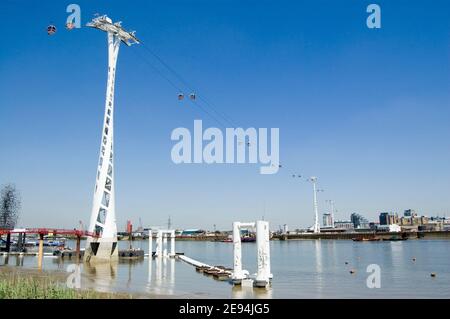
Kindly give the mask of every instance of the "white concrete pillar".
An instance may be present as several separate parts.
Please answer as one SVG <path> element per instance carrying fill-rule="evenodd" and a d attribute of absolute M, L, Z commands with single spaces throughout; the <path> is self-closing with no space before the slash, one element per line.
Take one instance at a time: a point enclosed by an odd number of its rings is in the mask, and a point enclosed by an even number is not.
<path fill-rule="evenodd" d="M 152 244 L 153 240 L 152 239 L 152 232 L 153 231 L 149 230 L 149 244 L 148 242 L 149 248 L 149 259 L 151 263 L 152 253 L 152 249 L 153 251 Z"/>
<path fill-rule="evenodd" d="M 161 257 L 162 255 L 162 243 L 163 245 L 162 238 L 162 231 L 158 230 L 156 244 L 156 255 L 157 257 Z"/>
<path fill-rule="evenodd" d="M 176 231 L 172 230 L 170 235 L 171 237 L 171 251 L 170 256 L 173 257 L 176 255 L 175 246 L 175 232 Z"/>
<path fill-rule="evenodd" d="M 241 247 L 240 226 L 239 228 L 240 224 L 239 222 L 233 222 L 233 227 L 232 225 L 233 231 L 233 245 L 234 251 L 233 249 L 234 259 L 234 264 L 233 262 L 234 270 L 233 272 L 235 276 L 236 275 L 242 272 L 242 267 L 241 256 L 242 258 L 241 251 Z"/>
<path fill-rule="evenodd" d="M 234 258 L 233 267 L 232 280 L 236 283 L 240 283 L 240 281 L 246 277 L 246 275 L 242 268 L 242 253 L 241 240 L 240 229 L 241 223 L 239 222 L 233 222 L 233 236 Z"/>
<path fill-rule="evenodd" d="M 271 276 L 270 259 L 270 247 L 269 224 L 267 221 L 256 221 L 256 229 L 257 251 L 257 273 L 255 285 L 259 286 L 266 286 L 270 281 Z"/>

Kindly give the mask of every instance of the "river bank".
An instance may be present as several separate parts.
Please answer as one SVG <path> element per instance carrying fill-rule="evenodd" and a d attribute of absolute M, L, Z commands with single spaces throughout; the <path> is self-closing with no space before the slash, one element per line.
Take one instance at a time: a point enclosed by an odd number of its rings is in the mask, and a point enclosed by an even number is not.
<path fill-rule="evenodd" d="M 450 247 L 448 239 L 425 239 L 401 241 L 381 241 L 360 242 L 349 240 L 276 240 L 270 241 L 271 271 L 273 275 L 272 286 L 265 290 L 248 290 L 233 286 L 225 281 L 220 281 L 197 272 L 194 267 L 178 259 L 172 258 L 145 258 L 140 260 L 91 265 L 81 262 L 81 288 L 108 293 L 128 293 L 134 298 L 179 298 L 183 299 L 198 298 L 389 298 L 448 298 L 450 294 L 450 274 L 448 270 L 450 266 Z M 228 268 L 233 268 L 233 244 L 220 242 L 200 241 L 176 241 L 176 251 L 183 252 L 186 256 L 210 265 L 222 265 Z M 76 260 L 45 255 L 42 266 L 43 270 L 62 277 L 61 281 L 64 285 L 70 269 Z M 36 274 L 37 268 L 37 258 L 33 256 L 0 256 L 0 268 L 0 272 L 6 267 L 29 269 Z M 255 243 L 242 244 L 243 267 L 251 273 L 257 271 L 257 251 Z M 367 267 L 373 264 L 379 265 L 381 273 L 381 289 L 371 289 L 367 288 Z M 149 251 L 148 240 L 132 243 L 138 248 Z M 129 242 L 119 242 L 118 249 L 128 248 Z M 84 240 L 80 245 L 85 248 Z"/>
<path fill-rule="evenodd" d="M 0 299 L 125 299 L 132 298 L 131 294 L 117 293 L 110 293 L 100 292 L 90 289 L 75 289 L 67 287 L 66 283 L 69 273 L 55 270 L 49 271 L 40 271 L 36 269 L 23 268 L 7 266 L 2 266 L 0 269 Z"/>

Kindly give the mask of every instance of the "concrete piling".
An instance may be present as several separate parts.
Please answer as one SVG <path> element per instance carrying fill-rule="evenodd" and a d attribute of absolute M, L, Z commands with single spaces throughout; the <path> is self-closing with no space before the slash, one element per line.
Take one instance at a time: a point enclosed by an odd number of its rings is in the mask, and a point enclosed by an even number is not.
<path fill-rule="evenodd" d="M 44 234 L 40 233 L 39 236 L 39 241 L 38 258 L 38 269 L 41 270 L 42 270 L 43 251 L 44 238 Z"/>

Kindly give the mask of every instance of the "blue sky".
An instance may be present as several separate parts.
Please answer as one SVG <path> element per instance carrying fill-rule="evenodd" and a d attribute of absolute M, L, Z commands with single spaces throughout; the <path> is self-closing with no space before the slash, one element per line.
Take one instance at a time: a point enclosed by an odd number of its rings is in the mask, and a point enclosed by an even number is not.
<path fill-rule="evenodd" d="M 320 213 L 328 210 L 325 199 L 336 201 L 337 219 L 347 219 L 353 211 L 375 220 L 381 211 L 402 211 L 410 207 L 425 215 L 450 214 L 450 132 L 449 53 L 450 25 L 448 1 L 376 1 L 381 7 L 382 28 L 374 31 L 366 27 L 368 1 L 274 1 L 168 0 L 162 1 L 76 1 L 81 6 L 82 24 L 87 23 L 95 13 L 106 13 L 115 20 L 122 20 L 124 27 L 135 30 L 138 37 L 197 89 L 195 93 L 212 101 L 214 108 L 230 117 L 240 127 L 278 127 L 280 131 L 280 159 L 283 166 L 277 175 L 259 175 L 259 165 L 175 165 L 170 158 L 172 129 L 179 127 L 192 128 L 194 119 L 202 119 L 204 127 L 219 125 L 193 104 L 176 100 L 178 92 L 150 67 L 149 62 L 176 81 L 142 46 L 120 47 L 116 84 L 115 117 L 116 213 L 120 230 L 130 218 L 136 226 L 140 216 L 144 225 L 163 225 L 170 214 L 175 227 L 229 228 L 234 220 L 254 220 L 264 215 L 274 229 L 286 222 L 291 229 L 312 225 L 312 186 L 300 179 L 293 179 L 290 174 L 316 175 L 325 192 L 319 194 Z M 67 5 L 75 1 L 7 1 L 0 1 L 0 25 L 4 31 L 0 51 L 0 184 L 14 182 L 22 194 L 23 208 L 20 225 L 76 228 L 79 220 L 89 221 L 99 148 L 106 81 L 106 34 L 87 28 L 69 31 L 64 28 Z M 46 28 L 51 22 L 59 28 L 54 36 L 47 36 Z"/>

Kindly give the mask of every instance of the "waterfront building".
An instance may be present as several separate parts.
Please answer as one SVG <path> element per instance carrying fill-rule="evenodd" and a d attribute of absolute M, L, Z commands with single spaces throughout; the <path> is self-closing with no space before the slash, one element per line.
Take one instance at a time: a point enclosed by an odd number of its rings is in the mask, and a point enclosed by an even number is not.
<path fill-rule="evenodd" d="M 333 226 L 333 222 L 332 215 L 329 213 L 324 213 L 323 216 L 323 227 L 321 228 L 332 228 Z"/>
<path fill-rule="evenodd" d="M 408 209 L 404 211 L 404 215 L 402 216 L 407 217 L 413 217 L 417 216 L 416 212 L 414 211 L 416 210 Z"/>
<path fill-rule="evenodd" d="M 400 225 L 405 226 L 415 226 L 424 225 L 428 223 L 428 217 L 424 216 L 413 216 L 409 217 L 404 217 L 400 218 Z"/>
<path fill-rule="evenodd" d="M 181 232 L 181 236 L 187 236 L 191 237 L 194 236 L 205 235 L 206 232 L 204 230 L 198 229 L 186 229 Z"/>
<path fill-rule="evenodd" d="M 352 221 L 335 221 L 334 225 L 336 229 L 352 230 L 354 229 L 354 225 L 353 225 Z"/>
<path fill-rule="evenodd" d="M 425 224 L 419 225 L 418 228 L 421 231 L 442 231 L 446 229 L 444 222 L 444 221 L 445 220 L 433 218 L 435 219 L 432 219 Z"/>
<path fill-rule="evenodd" d="M 400 221 L 398 217 L 397 213 L 389 212 L 382 212 L 381 214 L 380 212 L 379 219 L 380 225 L 384 225 L 399 224 Z"/>
<path fill-rule="evenodd" d="M 413 226 L 413 218 L 404 216 L 400 218 L 400 225 L 403 226 Z"/>
<path fill-rule="evenodd" d="M 443 223 L 443 230 L 446 231 L 450 231 L 450 219 L 446 218 Z"/>
<path fill-rule="evenodd" d="M 377 231 L 384 232 L 399 232 L 401 231 L 401 227 L 400 226 L 396 224 L 382 225 L 381 224 L 377 226 Z"/>
<path fill-rule="evenodd" d="M 389 213 L 385 212 L 381 213 L 380 212 L 379 218 L 379 222 L 380 226 L 384 225 L 388 225 L 388 219 Z"/>
<path fill-rule="evenodd" d="M 350 217 L 351 222 L 353 223 L 353 227 L 356 229 L 366 229 L 370 228 L 369 222 L 366 218 L 361 215 L 356 213 L 352 213 Z"/>

